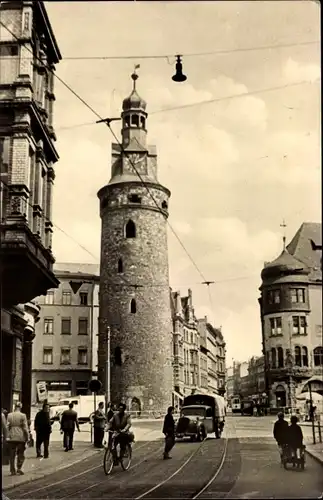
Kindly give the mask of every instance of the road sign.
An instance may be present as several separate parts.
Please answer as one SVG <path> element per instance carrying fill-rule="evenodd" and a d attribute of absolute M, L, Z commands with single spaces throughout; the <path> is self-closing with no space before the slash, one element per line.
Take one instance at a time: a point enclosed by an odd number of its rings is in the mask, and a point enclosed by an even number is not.
<path fill-rule="evenodd" d="M 100 380 L 96 379 L 91 379 L 89 383 L 89 389 L 90 391 L 95 393 L 99 392 L 102 386 L 102 384 Z"/>
<path fill-rule="evenodd" d="M 69 283 L 71 287 L 74 294 L 76 294 L 82 285 L 83 283 L 81 280 L 80 282 L 74 281 L 69 281 Z"/>
<path fill-rule="evenodd" d="M 47 386 L 45 381 L 41 381 L 37 382 L 37 388 L 38 400 L 41 402 L 46 401 L 44 400 L 48 399 Z"/>

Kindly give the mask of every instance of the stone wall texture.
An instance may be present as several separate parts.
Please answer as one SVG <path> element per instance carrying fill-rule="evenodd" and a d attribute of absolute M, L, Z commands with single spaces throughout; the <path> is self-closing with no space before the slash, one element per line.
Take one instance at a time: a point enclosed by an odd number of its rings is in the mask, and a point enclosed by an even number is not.
<path fill-rule="evenodd" d="M 147 197 L 147 191 L 144 186 L 125 183 L 122 189 L 123 193 L 133 193 L 142 194 L 142 204 L 128 203 L 126 195 L 120 199 L 120 185 L 106 187 L 101 202 L 102 233 L 101 246 L 99 344 L 98 360 L 99 366 L 99 378 L 105 382 L 106 342 L 106 334 L 108 325 L 111 330 L 110 344 L 111 348 L 111 400 L 116 403 L 121 400 L 130 404 L 133 398 L 139 400 L 141 409 L 159 409 L 163 411 L 171 404 L 173 383 L 172 364 L 172 330 L 169 288 L 169 278 L 166 218 Z M 150 190 L 156 200 L 168 200 L 168 193 L 162 188 L 152 186 Z M 125 226 L 130 219 L 136 224 L 136 238 L 125 238 Z M 131 312 L 131 299 L 136 300 L 136 313 Z M 118 272 L 118 260 L 122 258 L 123 272 Z M 121 367 L 118 363 L 118 351 L 121 356 Z"/>

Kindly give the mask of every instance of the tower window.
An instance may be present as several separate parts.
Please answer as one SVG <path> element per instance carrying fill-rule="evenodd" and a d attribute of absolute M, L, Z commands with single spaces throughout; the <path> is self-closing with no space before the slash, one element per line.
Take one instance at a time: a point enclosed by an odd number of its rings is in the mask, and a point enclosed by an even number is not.
<path fill-rule="evenodd" d="M 128 127 L 130 126 L 130 118 L 131 117 L 127 116 L 125 118 L 125 126 Z"/>
<path fill-rule="evenodd" d="M 141 126 L 141 127 L 145 129 L 145 118 L 143 117 L 140 118 Z"/>
<path fill-rule="evenodd" d="M 132 194 L 128 196 L 128 198 L 129 202 L 134 203 L 142 204 L 141 203 L 141 197 L 139 195 L 135 194 Z"/>
<path fill-rule="evenodd" d="M 122 355 L 121 348 L 118 346 L 117 346 L 114 351 L 115 364 L 119 366 L 123 365 L 122 364 Z"/>
<path fill-rule="evenodd" d="M 135 223 L 131 220 L 130 219 L 126 225 L 125 232 L 125 233 L 126 238 L 135 238 L 136 236 L 136 228 Z"/>
<path fill-rule="evenodd" d="M 132 115 L 132 119 L 131 121 L 132 125 L 139 127 L 139 116 L 137 114 L 133 114 L 135 115 Z"/>
<path fill-rule="evenodd" d="M 123 271 L 123 262 L 121 258 L 118 260 L 118 273 L 122 273 Z"/>
<path fill-rule="evenodd" d="M 168 205 L 166 201 L 163 201 L 162 204 L 162 208 L 166 210 L 168 207 Z"/>
<path fill-rule="evenodd" d="M 130 312 L 133 314 L 135 314 L 137 310 L 136 304 L 136 300 L 134 299 L 131 300 L 130 308 Z"/>

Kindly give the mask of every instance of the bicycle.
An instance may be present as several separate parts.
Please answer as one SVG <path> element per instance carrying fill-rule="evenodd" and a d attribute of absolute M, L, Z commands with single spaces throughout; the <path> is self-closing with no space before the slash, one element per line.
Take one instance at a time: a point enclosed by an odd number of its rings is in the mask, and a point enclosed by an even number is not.
<path fill-rule="evenodd" d="M 108 430 L 109 435 L 108 444 L 106 447 L 104 455 L 103 464 L 104 471 L 106 475 L 110 474 L 114 466 L 120 464 L 123 470 L 126 471 L 130 468 L 132 456 L 132 448 L 130 443 L 126 443 L 124 452 L 121 457 L 120 443 L 115 446 L 115 439 L 119 433 L 114 431 Z"/>

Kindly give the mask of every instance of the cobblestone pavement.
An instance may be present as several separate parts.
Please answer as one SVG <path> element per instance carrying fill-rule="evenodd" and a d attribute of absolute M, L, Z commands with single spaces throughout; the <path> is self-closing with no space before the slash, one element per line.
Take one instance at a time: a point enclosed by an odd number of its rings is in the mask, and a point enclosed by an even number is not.
<path fill-rule="evenodd" d="M 272 437 L 272 418 L 242 417 L 228 417 L 224 438 L 217 440 L 211 437 L 203 443 L 178 442 L 172 452 L 173 460 L 162 461 L 163 440 L 137 442 L 134 447 L 132 467 L 125 473 L 120 467 L 115 468 L 110 476 L 105 476 L 102 465 L 103 455 L 100 453 L 60 472 L 7 491 L 6 495 L 12 500 L 20 498 L 77 499 L 106 499 L 111 498 L 147 499 L 230 498 L 317 498 L 323 493 L 323 477 L 321 464 L 308 456 L 305 470 L 285 470 L 280 466 L 278 451 Z M 158 434 L 161 426 L 160 421 L 145 424 Z"/>

